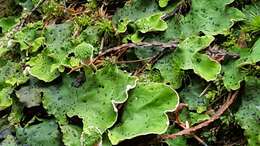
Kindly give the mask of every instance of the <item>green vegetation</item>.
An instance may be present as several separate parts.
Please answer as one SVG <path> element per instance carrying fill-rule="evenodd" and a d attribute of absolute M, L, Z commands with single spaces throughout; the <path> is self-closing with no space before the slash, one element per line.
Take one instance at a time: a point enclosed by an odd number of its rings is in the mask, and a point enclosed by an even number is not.
<path fill-rule="evenodd" d="M 94 146 L 99 145 L 114 146 L 157 146 L 220 145 L 255 146 L 260 145 L 260 46 L 260 1 L 254 0 L 98 0 L 0 0 L 0 146 L 64 146 Z"/>

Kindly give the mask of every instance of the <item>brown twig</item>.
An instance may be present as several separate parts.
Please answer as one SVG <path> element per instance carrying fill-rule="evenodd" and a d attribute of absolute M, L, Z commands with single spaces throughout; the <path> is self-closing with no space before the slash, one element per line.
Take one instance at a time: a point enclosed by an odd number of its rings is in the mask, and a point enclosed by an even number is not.
<path fill-rule="evenodd" d="M 179 104 L 176 109 L 174 113 L 175 115 L 175 122 L 177 123 L 181 123 L 180 119 L 179 118 L 179 113 L 186 107 L 188 107 L 188 104 L 183 103 L 179 103 Z"/>
<path fill-rule="evenodd" d="M 111 48 L 102 52 L 96 57 L 93 59 L 93 63 L 94 63 L 98 60 L 104 57 L 112 54 L 116 52 L 119 52 L 123 50 L 127 50 L 131 48 L 140 47 L 158 47 L 163 49 L 168 48 L 175 48 L 177 47 L 177 43 L 178 42 L 174 41 L 169 43 L 153 42 L 148 42 L 132 43 L 122 44 L 122 45 Z"/>
<path fill-rule="evenodd" d="M 181 128 L 185 129 L 190 128 L 185 125 L 187 124 L 185 124 L 181 121 L 179 117 L 179 113 L 186 107 L 188 107 L 188 104 L 182 103 L 180 103 L 176 109 L 174 113 L 175 115 L 175 123 L 181 127 Z M 204 146 L 207 146 L 207 144 L 198 136 L 194 134 L 192 136 L 200 143 Z"/>
<path fill-rule="evenodd" d="M 134 72 L 134 75 L 138 75 L 143 72 L 146 68 L 148 64 L 154 65 L 152 64 L 154 64 L 163 56 L 164 56 L 167 51 L 168 50 L 165 50 L 169 48 L 165 47 L 164 46 L 163 50 L 162 50 L 157 54 L 152 57 L 151 58 L 148 62 L 149 63 L 147 63 L 141 67 L 141 68 Z M 173 50 L 175 50 L 177 46 L 173 47 L 170 48 Z"/>
<path fill-rule="evenodd" d="M 203 128 L 208 126 L 210 124 L 216 120 L 220 118 L 220 117 L 230 106 L 234 101 L 236 97 L 237 96 L 239 91 L 238 90 L 236 91 L 232 94 L 233 93 L 229 93 L 228 97 L 226 101 L 219 109 L 216 113 L 216 114 L 211 117 L 210 119 L 195 126 L 187 129 L 185 129 L 176 133 L 172 134 L 165 134 L 160 136 L 161 139 L 174 139 L 179 136 L 190 135 L 191 135 L 195 132 Z"/>
<path fill-rule="evenodd" d="M 151 59 L 151 57 L 146 58 L 137 60 L 131 60 L 121 61 L 117 61 L 116 64 L 121 64 L 134 63 L 145 61 Z"/>
<path fill-rule="evenodd" d="M 160 58 L 166 54 L 167 50 L 167 48 L 165 48 L 162 50 L 157 54 L 152 57 L 151 58 L 148 62 L 149 63 L 144 64 L 142 67 L 135 71 L 133 75 L 138 75 L 143 72 L 146 68 L 148 64 L 152 65 L 156 63 Z M 177 47 L 173 48 L 171 49 L 173 50 L 177 49 L 175 48 Z"/>
<path fill-rule="evenodd" d="M 68 73 L 68 74 L 72 74 L 71 73 L 80 69 L 85 65 L 82 64 L 78 66 L 71 69 Z"/>
<path fill-rule="evenodd" d="M 200 137 L 194 134 L 192 134 L 193 138 L 194 138 L 200 143 L 204 146 L 208 146 Z M 184 129 L 189 129 L 184 125 L 186 124 L 181 123 L 177 123 L 180 127 Z"/>
<path fill-rule="evenodd" d="M 117 56 L 117 60 L 119 55 L 120 56 L 125 53 L 128 49 L 139 47 L 158 47 L 162 49 L 163 51 L 160 52 L 156 55 L 151 58 L 148 63 L 151 64 L 152 64 L 155 62 L 163 55 L 162 52 L 165 52 L 165 49 L 175 50 L 176 46 L 177 48 L 177 43 L 176 41 L 172 41 L 167 43 L 155 42 L 149 42 L 131 43 L 123 44 L 106 50 L 98 54 L 94 59 L 88 60 L 83 61 L 83 64 L 79 66 L 72 69 L 71 70 L 69 73 L 71 73 L 75 71 L 80 69 L 86 65 L 96 65 L 100 64 L 107 56 L 113 57 L 111 56 Z M 146 65 L 144 68 L 145 69 Z"/>

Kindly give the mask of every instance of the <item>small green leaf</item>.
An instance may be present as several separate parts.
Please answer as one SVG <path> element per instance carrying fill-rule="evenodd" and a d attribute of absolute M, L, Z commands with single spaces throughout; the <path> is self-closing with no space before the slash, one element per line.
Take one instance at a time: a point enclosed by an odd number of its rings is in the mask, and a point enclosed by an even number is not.
<path fill-rule="evenodd" d="M 75 53 L 75 57 L 79 58 L 80 59 L 88 59 L 92 58 L 93 52 L 95 50 L 93 46 L 90 44 L 84 42 L 75 47 L 73 52 Z"/>
<path fill-rule="evenodd" d="M 143 18 L 136 21 L 135 23 L 137 27 L 137 30 L 143 33 L 151 32 L 156 31 L 164 31 L 168 28 L 167 23 L 163 20 L 161 18 L 163 15 L 163 13 L 156 13 L 158 14 L 154 14 L 148 17 Z"/>
<path fill-rule="evenodd" d="M 99 31 L 100 31 L 98 27 L 99 26 L 89 26 L 84 30 L 82 31 L 79 37 L 80 42 L 82 42 L 83 41 L 92 45 L 96 48 L 99 48 L 100 44 L 100 36 Z"/>
<path fill-rule="evenodd" d="M 18 90 L 15 92 L 17 97 L 18 98 L 20 102 L 24 103 L 27 106 L 25 107 L 31 108 L 29 107 L 39 106 L 41 103 L 41 90 L 39 88 L 30 86 L 25 86 L 23 87 L 22 87 Z"/>
<path fill-rule="evenodd" d="M 21 121 L 24 116 L 23 113 L 24 105 L 21 103 L 15 98 L 12 99 L 12 104 L 11 111 L 8 117 L 8 120 L 11 125 L 19 125 Z"/>
<path fill-rule="evenodd" d="M 65 23 L 52 25 L 48 25 L 45 32 L 44 31 L 44 36 L 46 39 L 46 41 L 47 49 L 51 52 L 65 51 L 65 50 L 69 48 L 63 48 L 68 46 L 70 43 L 69 38 L 70 40 L 71 33 L 72 35 L 73 26 L 71 22 L 67 22 Z"/>
<path fill-rule="evenodd" d="M 248 49 L 244 48 L 244 49 L 239 48 L 237 52 L 240 54 L 240 59 L 234 61 L 234 60 L 229 61 L 229 62 L 224 65 L 223 64 L 224 80 L 224 85 L 228 90 L 232 89 L 233 90 L 239 89 L 240 88 L 240 84 L 244 79 L 245 81 L 246 76 L 248 76 L 246 73 L 241 71 L 241 69 L 243 66 L 250 65 L 254 65 L 258 62 L 260 61 L 260 54 L 259 50 L 260 46 L 260 39 L 258 39 L 252 48 L 253 49 Z"/>
<path fill-rule="evenodd" d="M 182 41 L 175 52 L 164 57 L 159 63 L 163 61 L 163 60 L 167 58 L 171 58 L 172 59 L 167 59 L 167 63 L 166 66 L 161 64 L 157 65 L 155 65 L 155 67 L 161 70 L 164 75 L 162 76 L 168 80 L 168 79 L 173 78 L 171 82 L 176 82 L 172 84 L 174 85 L 178 83 L 176 87 L 180 86 L 181 81 L 182 71 L 180 70 L 186 70 L 193 69 L 195 73 L 199 75 L 203 78 L 208 81 L 215 80 L 217 76 L 220 72 L 221 70 L 221 66 L 217 61 L 213 60 L 208 56 L 204 54 L 198 53 L 203 49 L 204 49 L 209 46 L 214 39 L 214 37 L 210 36 L 201 36 L 203 37 L 195 36 L 191 36 Z M 168 75 L 168 71 L 165 70 L 172 70 Z M 174 72 L 177 75 L 173 75 L 173 70 Z M 163 66 L 158 66 L 161 65 Z"/>
<path fill-rule="evenodd" d="M 114 16 L 113 17 L 113 22 L 116 24 L 118 33 L 121 33 L 126 32 L 128 24 L 130 29 L 131 27 L 134 31 L 131 36 L 131 41 L 136 43 L 141 41 L 140 37 L 141 38 L 142 38 L 141 33 L 154 32 L 160 31 L 158 32 L 164 31 L 168 28 L 167 23 L 161 17 L 165 14 L 159 10 L 158 7 L 157 3 L 155 1 L 141 0 L 135 0 L 130 3 L 125 5 L 122 9 L 118 10 Z M 131 32 L 132 30 L 128 31 Z"/>
<path fill-rule="evenodd" d="M 194 72 L 204 78 L 205 80 L 210 81 L 211 81 L 216 79 L 218 74 L 220 73 L 221 69 L 221 65 L 216 61 L 212 59 L 208 56 L 204 54 L 200 54 L 198 53 L 193 56 L 192 60 Z"/>
<path fill-rule="evenodd" d="M 65 146 L 79 146 L 81 145 L 80 140 L 81 135 L 82 131 L 82 128 L 79 127 L 74 125 L 62 125 L 60 126 L 63 137 L 63 142 Z"/>
<path fill-rule="evenodd" d="M 5 88 L 0 89 L 0 111 L 3 110 L 12 105 L 12 99 L 11 101 L 10 96 L 13 91 L 13 89 L 9 87 L 5 87 Z"/>
<path fill-rule="evenodd" d="M 239 66 L 241 66 L 249 64 L 257 64 L 255 63 L 260 62 L 260 37 L 255 43 L 251 50 L 250 54 L 251 55 L 247 56 L 247 60 L 244 60 L 246 61 L 240 63 Z"/>
<path fill-rule="evenodd" d="M 159 6 L 162 7 L 162 8 L 167 6 L 169 1 L 171 0 L 159 0 Z"/>
<path fill-rule="evenodd" d="M 17 86 L 26 82 L 27 82 L 28 78 L 28 77 L 23 74 L 21 65 L 18 64 L 14 62 L 6 61 L 1 62 L 3 60 L 0 60 L 0 81 L 0 110 L 2 110 L 12 105 L 12 101 L 10 98 L 11 93 L 13 92 L 13 87 L 11 86 Z"/>
<path fill-rule="evenodd" d="M 117 28 L 117 33 L 122 33 L 126 32 L 127 28 L 127 26 L 131 21 L 127 18 L 123 19 L 120 23 L 119 21 Z"/>
<path fill-rule="evenodd" d="M 17 4 L 18 2 L 20 6 L 21 5 L 24 9 L 28 10 L 32 10 L 33 8 L 33 2 L 32 1 L 34 0 L 16 0 Z"/>
<path fill-rule="evenodd" d="M 47 55 L 48 54 L 44 52 L 32 58 L 31 59 L 27 64 L 31 66 L 30 70 L 29 71 L 30 74 L 35 77 L 46 82 L 50 82 L 57 78 L 60 74 L 58 70 L 57 70 L 59 66 L 56 60 L 55 60 Z"/>
<path fill-rule="evenodd" d="M 180 44 L 173 56 L 176 60 L 175 62 L 180 65 L 180 68 L 184 70 L 193 69 L 195 73 L 199 75 L 206 80 L 209 81 L 216 79 L 217 75 L 220 73 L 221 69 L 221 65 L 217 62 L 213 60 L 208 56 L 203 54 L 200 54 L 199 51 L 209 46 L 214 39 L 214 37 L 210 36 L 204 36 L 200 37 L 196 36 L 193 36 L 186 39 L 182 42 Z"/>
<path fill-rule="evenodd" d="M 23 51 L 25 50 L 31 53 L 36 52 L 41 45 L 42 45 L 43 41 L 44 37 L 43 39 L 40 35 L 41 33 L 41 29 L 43 26 L 42 22 L 38 21 L 38 22 L 29 24 L 21 30 L 15 34 L 15 39 L 20 45 L 20 50 Z M 42 38 L 40 40 L 38 37 Z M 38 39 L 37 41 L 37 37 Z"/>
<path fill-rule="evenodd" d="M 4 47 L 2 49 L 0 46 L 0 57 L 1 57 L 6 53 L 10 50 Z M 1 40 L 0 43 L 2 43 Z"/>
<path fill-rule="evenodd" d="M 31 46 L 31 52 L 33 53 L 38 51 L 40 47 L 44 44 L 45 38 L 43 37 L 38 37 L 40 38 L 36 38 L 33 42 Z"/>
<path fill-rule="evenodd" d="M 169 125 L 169 121 L 166 112 L 173 111 L 175 110 L 179 103 L 179 98 L 177 92 L 169 87 L 163 84 L 159 83 L 154 83 L 150 82 L 148 83 L 139 83 L 136 88 L 130 91 L 128 100 L 124 109 L 123 115 L 120 123 L 114 127 L 109 131 L 109 138 L 112 144 L 115 145 L 124 140 L 133 138 L 138 136 L 150 134 L 160 134 L 165 133 Z"/>
<path fill-rule="evenodd" d="M 17 17 L 11 16 L 7 17 L 4 17 L 0 18 L 0 28 L 1 28 L 3 33 L 5 33 L 9 31 L 17 22 Z"/>
<path fill-rule="evenodd" d="M 169 83 L 171 83 L 171 86 L 175 89 L 179 88 L 182 84 L 182 78 L 184 77 L 184 73 L 182 69 L 181 71 L 180 65 L 177 62 L 172 54 L 171 54 L 164 56 L 162 59 L 158 60 L 158 62 L 154 65 L 154 69 L 155 68 L 159 69 L 161 74 L 164 79 L 164 82 Z"/>
<path fill-rule="evenodd" d="M 195 36 L 191 36 L 179 44 L 179 49 L 178 47 L 175 53 L 178 58 L 180 58 L 181 62 L 181 68 L 185 70 L 189 69 L 193 69 L 193 65 L 192 60 L 193 56 L 201 50 L 209 46 L 214 39 L 214 37 L 210 36 L 201 36 L 203 37 Z"/>
<path fill-rule="evenodd" d="M 126 3 L 126 5 L 122 8 L 118 10 L 117 11 L 113 17 L 113 23 L 116 24 L 125 20 L 126 19 L 127 19 L 131 22 L 134 22 L 138 20 L 139 19 L 151 16 L 151 14 L 153 14 L 157 12 L 160 12 L 160 10 L 158 10 L 158 5 L 155 1 L 147 0 L 134 0 L 130 2 L 132 3 Z"/>
<path fill-rule="evenodd" d="M 17 63 L 8 61 L 5 65 L 1 67 L 0 74 L 0 85 L 3 84 L 8 84 L 13 86 L 22 84 L 26 82 L 29 78 L 23 74 L 23 70 L 21 65 Z"/>
<path fill-rule="evenodd" d="M 141 35 L 140 36 L 140 32 L 138 32 L 134 33 L 134 34 L 130 36 L 130 40 L 135 43 L 140 43 L 142 40 L 143 39 Z"/>
<path fill-rule="evenodd" d="M 221 0 L 217 1 L 199 0 L 192 0 L 192 5 L 191 10 L 192 10 L 188 15 L 184 17 L 181 23 L 182 24 L 181 28 L 182 32 L 186 36 L 194 34 L 198 34 L 201 30 L 204 34 L 208 35 L 227 34 L 228 30 L 234 23 L 234 22 L 243 20 L 245 17 L 243 13 L 237 9 L 236 8 L 228 7 L 227 5 L 233 2 L 235 0 Z"/>
<path fill-rule="evenodd" d="M 229 90 L 236 90 L 240 88 L 240 83 L 244 80 L 245 76 L 245 74 L 241 73 L 239 68 L 238 67 L 238 61 L 231 61 L 229 62 L 223 66 L 224 78 L 223 77 L 224 86 Z"/>
<path fill-rule="evenodd" d="M 43 121 L 42 123 L 34 125 L 27 127 L 21 128 L 17 128 L 16 133 L 17 139 L 23 144 L 27 144 L 31 146 L 39 146 L 39 144 L 42 146 L 60 146 L 61 144 L 61 136 L 58 129 L 58 125 L 53 121 L 51 120 L 49 121 Z"/>
<path fill-rule="evenodd" d="M 17 145 L 15 137 L 11 135 L 7 135 L 5 139 L 0 143 L 1 146 L 18 146 L 18 143 Z"/>
<path fill-rule="evenodd" d="M 46 47 L 43 51 L 43 52 L 39 54 L 35 57 L 33 57 L 26 63 L 32 67 L 29 69 L 29 73 L 33 76 L 37 78 L 46 82 L 50 82 L 57 78 L 59 76 L 60 72 L 64 72 L 65 67 L 71 67 L 69 55 L 70 50 L 72 50 L 71 42 L 69 40 L 70 37 L 72 32 L 72 24 L 69 22 L 61 24 L 53 25 L 48 26 L 45 33 L 44 32 L 44 36 L 46 39 Z"/>
<path fill-rule="evenodd" d="M 189 112 L 190 118 L 191 119 L 191 123 L 189 124 L 193 125 L 201 122 L 206 120 L 210 119 L 210 116 L 206 114 L 199 113 Z"/>
<path fill-rule="evenodd" d="M 193 111 L 197 111 L 197 113 L 201 113 L 206 111 L 209 103 L 209 99 L 204 96 L 200 96 L 200 95 L 208 84 L 208 83 L 201 79 L 197 77 L 198 78 L 193 78 L 188 86 L 187 86 L 179 93 L 180 95 L 180 99 L 181 97 L 183 101 L 189 105 L 189 110 Z"/>
<path fill-rule="evenodd" d="M 201 32 L 206 35 L 210 35 L 227 34 L 229 33 L 229 29 L 232 27 L 235 22 L 245 20 L 245 15 L 238 9 L 228 5 L 235 0 L 219 0 L 215 1 L 203 0 L 191 0 L 191 6 L 190 11 L 184 16 L 176 17 L 169 20 L 168 27 L 172 29 L 167 29 L 164 35 L 159 37 L 162 39 L 168 40 L 184 38 L 194 35 L 199 35 Z"/>

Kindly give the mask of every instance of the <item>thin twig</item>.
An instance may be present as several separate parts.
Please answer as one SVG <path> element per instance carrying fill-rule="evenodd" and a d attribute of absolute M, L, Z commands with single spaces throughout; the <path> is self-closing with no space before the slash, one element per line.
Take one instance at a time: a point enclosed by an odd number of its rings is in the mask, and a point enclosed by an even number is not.
<path fill-rule="evenodd" d="M 182 103 L 180 103 L 176 109 L 174 113 L 175 115 L 175 123 L 179 125 L 181 128 L 186 129 L 189 127 L 181 121 L 179 117 L 180 112 L 186 107 L 188 107 L 188 104 Z M 194 134 L 192 136 L 200 143 L 204 146 L 207 146 L 207 144 L 198 136 Z"/>
<path fill-rule="evenodd" d="M 181 123 L 180 119 L 179 118 L 179 113 L 186 107 L 188 107 L 188 104 L 183 103 L 179 103 L 179 104 L 176 109 L 174 113 L 175 115 L 175 122 L 177 123 Z"/>
<path fill-rule="evenodd" d="M 201 93 L 199 96 L 200 97 L 204 95 L 208 90 L 211 85 L 211 83 L 209 83 L 206 87 Z"/>
<path fill-rule="evenodd" d="M 165 48 L 162 50 L 157 54 L 152 57 L 151 58 L 148 62 L 149 63 L 144 64 L 142 67 L 135 71 L 133 75 L 138 75 L 143 72 L 146 68 L 148 64 L 152 65 L 156 63 L 161 57 L 165 55 L 168 49 L 169 48 Z M 173 50 L 177 49 L 175 48 L 177 47 L 173 48 L 171 49 Z"/>
<path fill-rule="evenodd" d="M 98 50 L 103 51 L 104 47 L 104 37 L 102 37 L 101 42 L 100 49 Z"/>
<path fill-rule="evenodd" d="M 115 58 L 116 60 L 120 60 L 118 59 L 120 58 L 127 52 L 128 48 L 123 48 L 125 49 L 119 50 L 114 54 L 117 54 Z"/>
<path fill-rule="evenodd" d="M 71 73 L 75 71 L 80 69 L 86 65 L 95 65 L 93 66 L 100 64 L 105 57 L 110 56 L 117 56 L 117 60 L 119 55 L 120 56 L 125 53 L 128 49 L 139 47 L 157 47 L 161 48 L 165 53 L 165 49 L 175 50 L 177 46 L 178 41 L 172 41 L 167 43 L 155 42 L 149 42 L 131 43 L 124 44 L 114 47 L 113 47 L 104 51 L 99 53 L 94 59 L 88 60 L 83 61 L 83 64 L 79 66 L 72 69 L 71 70 L 69 73 Z M 159 53 L 151 58 L 148 63 L 151 64 L 152 64 L 155 62 L 163 55 L 162 52 L 159 52 Z M 145 69 L 146 65 L 144 68 Z"/>
<path fill-rule="evenodd" d="M 118 61 L 114 63 L 118 64 L 121 64 L 134 63 L 145 61 L 151 59 L 151 57 L 146 58 L 137 60 L 132 60 L 122 61 Z"/>
<path fill-rule="evenodd" d="M 209 146 L 205 143 L 207 142 L 205 142 L 198 136 L 194 134 L 192 134 L 193 138 L 194 138 L 200 143 L 204 146 Z M 181 123 L 177 123 L 180 127 L 184 129 L 189 129 L 184 125 L 186 124 Z"/>
<path fill-rule="evenodd" d="M 233 94 L 231 93 L 230 92 L 226 101 L 219 109 L 216 113 L 216 114 L 211 117 L 210 119 L 195 126 L 187 129 L 185 129 L 176 133 L 172 134 L 165 134 L 160 136 L 161 139 L 174 139 L 179 136 L 190 135 L 191 135 L 195 132 L 203 128 L 208 126 L 210 124 L 216 120 L 220 118 L 220 117 L 230 106 L 234 101 L 237 96 L 239 92 L 239 90 L 235 91 Z"/>
<path fill-rule="evenodd" d="M 93 63 L 94 63 L 98 60 L 113 53 L 126 49 L 128 49 L 138 47 L 158 47 L 163 49 L 166 48 L 175 48 L 177 47 L 177 43 L 178 42 L 174 41 L 169 43 L 153 42 L 148 42 L 132 43 L 122 44 L 122 45 L 111 48 L 102 52 L 96 57 L 93 59 Z"/>
<path fill-rule="evenodd" d="M 78 66 L 71 69 L 68 73 L 68 74 L 72 74 L 71 73 L 80 69 L 85 65 L 82 64 Z"/>

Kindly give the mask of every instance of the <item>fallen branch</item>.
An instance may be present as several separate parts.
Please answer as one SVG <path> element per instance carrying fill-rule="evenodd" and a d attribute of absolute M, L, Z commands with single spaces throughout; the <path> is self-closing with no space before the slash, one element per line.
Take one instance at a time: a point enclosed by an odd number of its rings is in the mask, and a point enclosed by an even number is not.
<path fill-rule="evenodd" d="M 216 113 L 216 114 L 211 117 L 210 119 L 195 126 L 187 129 L 185 129 L 176 133 L 172 134 L 165 134 L 160 136 L 161 139 L 174 139 L 179 136 L 189 135 L 193 135 L 194 133 L 195 132 L 203 128 L 208 126 L 210 124 L 216 120 L 220 118 L 220 117 L 230 106 L 234 101 L 237 96 L 239 91 L 238 90 L 236 91 L 232 94 L 233 93 L 229 93 L 228 97 L 226 101 L 219 109 Z"/>

